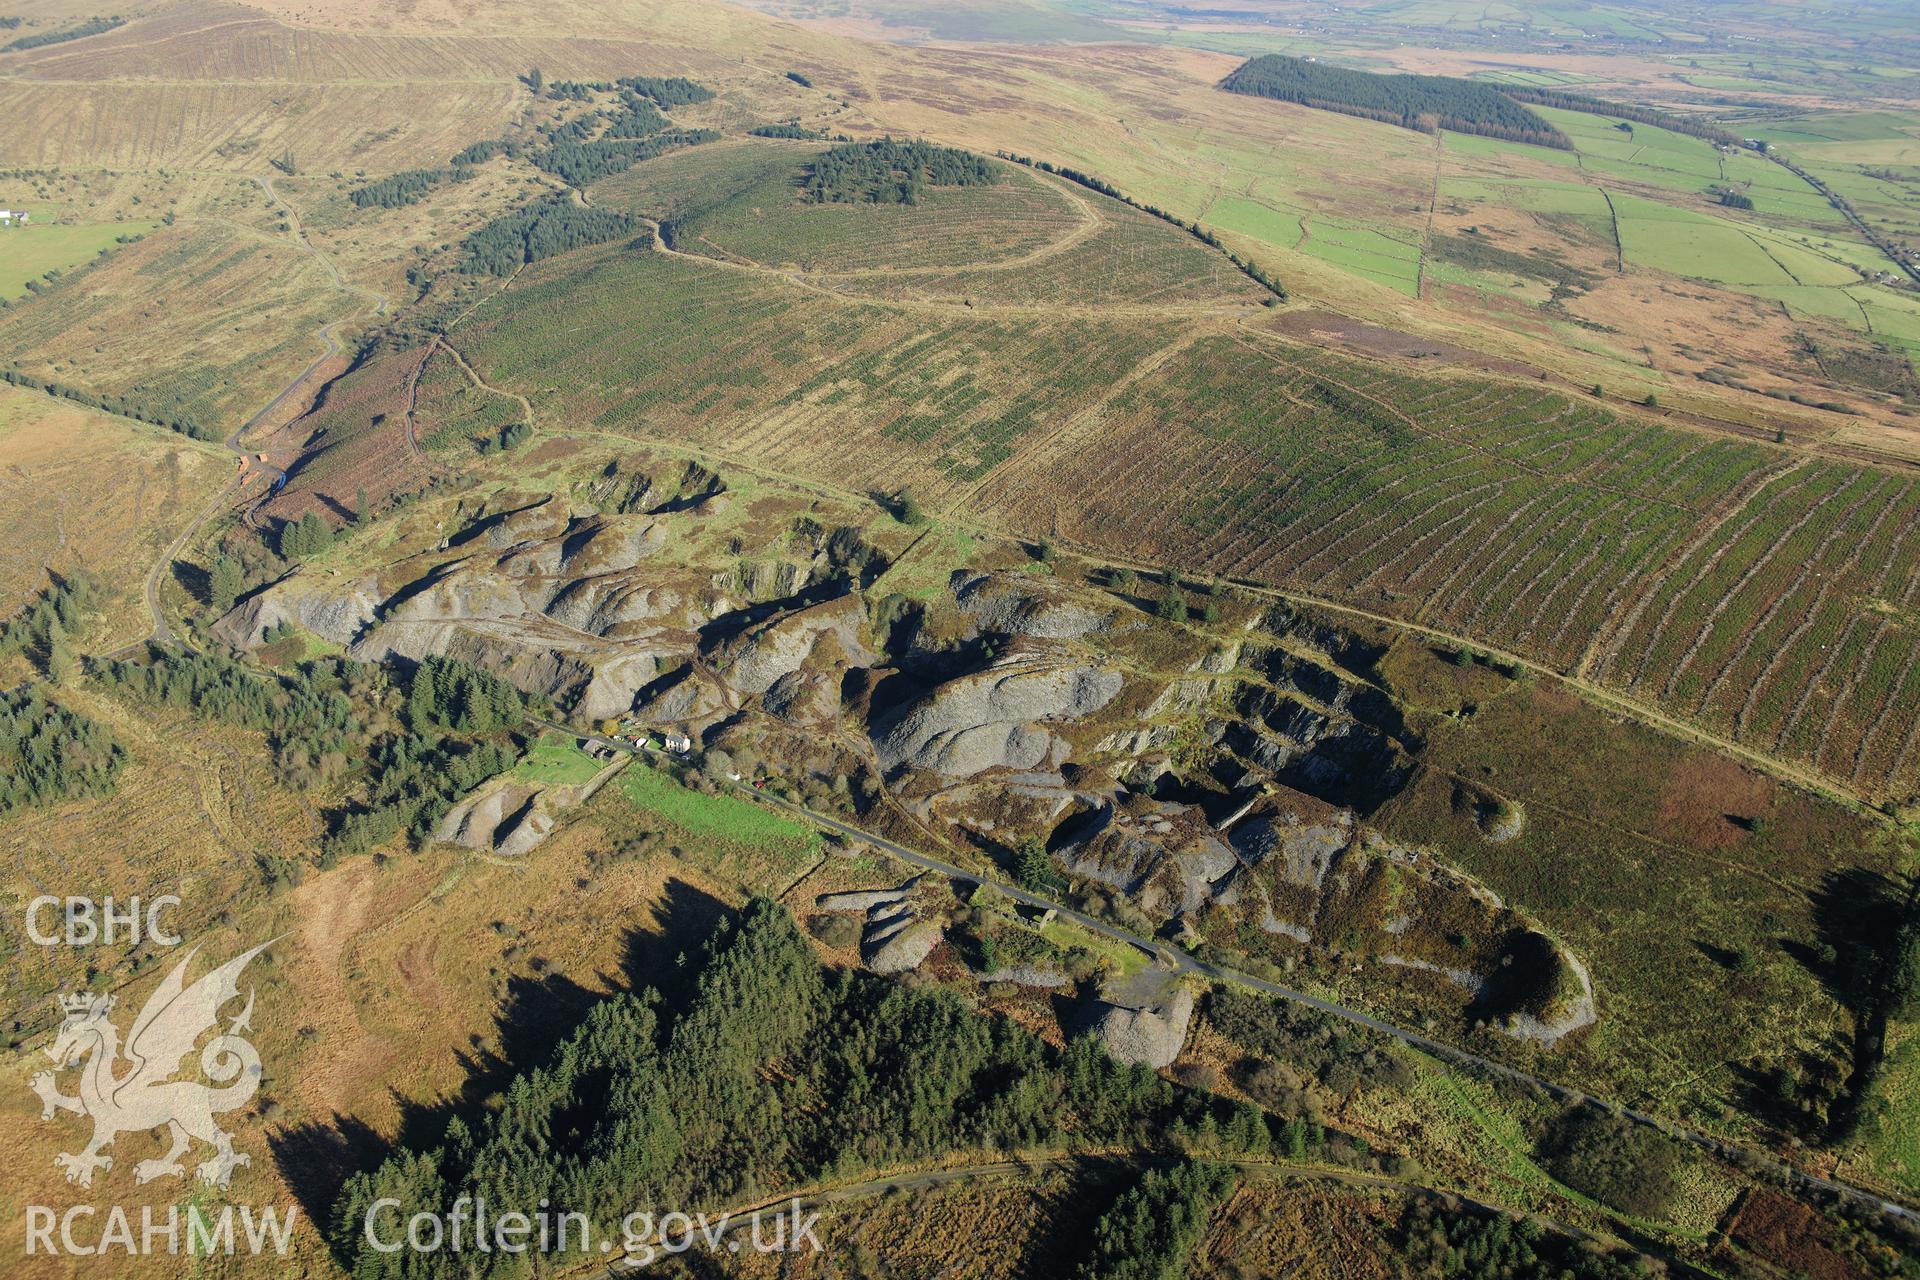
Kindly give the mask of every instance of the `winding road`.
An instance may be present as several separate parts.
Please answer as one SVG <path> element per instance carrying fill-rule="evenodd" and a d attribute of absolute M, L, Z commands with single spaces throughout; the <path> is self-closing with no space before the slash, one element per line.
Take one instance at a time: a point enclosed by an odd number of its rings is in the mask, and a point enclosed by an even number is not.
<path fill-rule="evenodd" d="M 383 293 L 347 283 L 330 257 L 311 243 L 296 211 L 275 190 L 271 176 L 255 176 L 254 181 L 283 213 L 295 243 L 323 266 L 333 289 L 367 299 L 370 307 L 319 326 L 315 331 L 324 349 L 265 405 L 236 428 L 223 442 L 236 455 L 244 456 L 243 438 L 283 408 L 320 368 L 343 353 L 338 334 L 342 327 L 384 314 L 390 302 Z M 160 592 L 165 575 L 206 523 L 227 504 L 230 494 L 241 485 L 243 477 L 236 474 L 203 506 L 149 569 L 143 585 L 143 599 L 152 624 L 148 636 L 97 657 L 112 659 L 130 656 L 149 646 L 172 647 L 177 637 L 161 606 Z"/>
<path fill-rule="evenodd" d="M 1202 959 L 982 871 L 965 868 L 749 785 L 728 781 L 729 786 L 749 799 L 787 812 L 818 827 L 864 843 L 912 867 L 940 874 L 962 884 L 989 885 L 1021 905 L 1051 911 L 1095 934 L 1133 947 L 1170 972 L 1195 976 L 1301 1005 L 1398 1041 L 1431 1056 L 1540 1089 L 1562 1102 L 1588 1101 L 1633 1122 L 1675 1136 L 1712 1155 L 1751 1168 L 1763 1168 L 1789 1184 L 1828 1192 L 1874 1211 L 1909 1221 L 1920 1221 L 1920 1212 L 1862 1187 L 1805 1172 L 1766 1153 L 1715 1138 L 1496 1061 L 1383 1020 L 1359 1010 Z M 552 721 L 536 719 L 535 724 L 583 739 L 587 743 L 635 755 L 658 754 L 619 739 L 579 731 Z"/>

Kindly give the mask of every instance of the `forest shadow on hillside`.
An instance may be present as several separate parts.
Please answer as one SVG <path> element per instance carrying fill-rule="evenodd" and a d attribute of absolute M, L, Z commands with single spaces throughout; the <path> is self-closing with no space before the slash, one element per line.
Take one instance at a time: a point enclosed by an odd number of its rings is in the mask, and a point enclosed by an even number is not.
<path fill-rule="evenodd" d="M 390 1093 L 401 1117 L 391 1136 L 381 1133 L 356 1116 L 337 1113 L 324 1120 L 310 1119 L 268 1132 L 268 1145 L 279 1173 L 310 1220 L 324 1228 L 342 1187 L 356 1173 L 369 1172 L 402 1149 L 422 1150 L 439 1145 L 456 1115 L 469 1124 L 491 1107 L 516 1075 L 542 1065 L 603 996 L 565 973 L 551 972 L 513 976 L 494 1019 L 497 1049 L 477 1034 L 449 1050 L 462 1071 L 462 1084 L 445 1098 L 421 1100 Z M 618 974 L 597 974 L 599 987 L 638 994 L 651 988 L 659 992 L 669 1010 L 685 993 L 685 979 L 698 967 L 687 962 L 730 907 L 705 891 L 677 878 L 669 880 L 652 920 L 618 924 L 623 934 Z"/>

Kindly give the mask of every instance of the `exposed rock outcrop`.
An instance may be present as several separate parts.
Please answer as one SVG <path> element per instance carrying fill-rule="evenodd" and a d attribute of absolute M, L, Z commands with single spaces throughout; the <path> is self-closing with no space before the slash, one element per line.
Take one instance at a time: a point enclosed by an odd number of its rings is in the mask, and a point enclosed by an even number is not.
<path fill-rule="evenodd" d="M 264 589 L 234 607 L 211 627 L 214 638 L 234 649 L 248 652 L 264 643 L 267 632 L 285 623 L 298 626 L 321 638 L 339 644 L 350 644 L 374 619 L 382 599 L 376 578 L 368 577 L 343 585 L 296 574 Z"/>
<path fill-rule="evenodd" d="M 917 876 L 896 888 L 820 895 L 815 904 L 825 911 L 859 911 L 865 915 L 861 943 L 863 961 L 875 973 L 890 974 L 917 969 L 944 937 L 944 925 L 940 920 L 928 917 L 914 898 L 914 891 L 924 882 L 924 876 Z"/>
<path fill-rule="evenodd" d="M 1118 1061 L 1159 1069 L 1169 1066 L 1178 1056 L 1184 1044 L 1194 1006 L 1193 996 L 1184 989 L 1178 989 L 1159 1002 L 1143 1007 L 1131 1007 L 1102 1000 L 1094 1003 L 1087 1013 L 1086 1028 L 1098 1035 L 1110 1054 Z"/>
<path fill-rule="evenodd" d="M 505 777 L 486 784 L 450 808 L 432 832 L 433 839 L 505 857 L 522 857 L 545 839 L 554 828 L 557 813 L 585 802 L 629 761 L 623 754 L 582 784 L 534 784 Z"/>
<path fill-rule="evenodd" d="M 859 596 L 845 595 L 816 605 L 781 615 L 727 642 L 714 659 L 714 666 L 733 688 L 750 695 L 764 694 L 782 678 L 799 670 L 807 661 L 824 635 L 832 635 L 838 642 L 844 659 L 868 666 L 872 661 L 858 635 L 864 622 L 864 611 Z"/>
<path fill-rule="evenodd" d="M 915 876 L 896 888 L 825 894 L 816 898 L 816 904 L 821 910 L 866 912 L 876 907 L 896 905 L 906 900 L 923 877 Z"/>
<path fill-rule="evenodd" d="M 877 942 L 867 941 L 863 943 L 863 958 L 870 969 L 877 974 L 894 974 L 918 968 L 942 939 L 943 929 L 939 923 L 931 920 L 920 920 L 888 933 Z"/>
<path fill-rule="evenodd" d="M 1043 989 L 1055 989 L 1067 985 L 1071 979 L 1066 974 L 1034 965 L 1022 965 L 1002 967 L 977 976 L 982 984 L 1004 983 Z"/>
<path fill-rule="evenodd" d="M 1074 875 L 1104 883 L 1127 894 L 1140 908 L 1158 919 L 1194 912 L 1219 896 L 1240 864 L 1232 848 L 1214 833 L 1198 809 L 1178 804 L 1158 804 L 1137 815 L 1106 808 L 1082 822 L 1074 840 L 1062 848 L 1056 858 Z"/>
<path fill-rule="evenodd" d="M 1122 689 L 1121 673 L 1068 656 L 1027 651 L 1008 653 L 983 670 L 952 678 L 874 726 L 875 749 L 884 769 L 906 765 L 953 777 L 969 777 L 991 768 L 1034 769 L 1053 754 L 1056 740 L 1040 723 L 1088 716 L 1106 705 Z"/>
<path fill-rule="evenodd" d="M 1111 612 L 1091 609 L 1053 581 L 1020 574 L 996 573 L 963 573 L 956 574 L 952 589 L 960 609 L 972 616 L 979 630 L 1007 635 L 1020 635 L 1044 639 L 1074 639 L 1106 628 L 1111 623 Z"/>

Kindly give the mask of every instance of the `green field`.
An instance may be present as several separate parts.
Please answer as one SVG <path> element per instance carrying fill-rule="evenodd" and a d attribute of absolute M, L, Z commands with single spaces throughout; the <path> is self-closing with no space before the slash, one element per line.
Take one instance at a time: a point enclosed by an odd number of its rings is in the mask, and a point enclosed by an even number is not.
<path fill-rule="evenodd" d="M 1876 1112 L 1864 1126 L 1863 1143 L 1867 1161 L 1876 1173 L 1911 1191 L 1920 1191 L 1920 1024 L 1911 1019 L 1891 1027 L 1887 1055 L 1878 1091 L 1887 1105 Z"/>
<path fill-rule="evenodd" d="M 34 225 L 30 222 L 27 226 L 0 228 L 0 298 L 12 299 L 26 294 L 28 281 L 39 279 L 49 271 L 65 272 L 112 248 L 121 238 L 141 235 L 152 228 L 152 223 L 109 223 L 78 225 Z"/>
<path fill-rule="evenodd" d="M 619 775 L 618 789 L 630 802 L 667 820 L 690 835 L 713 840 L 751 851 L 798 856 L 816 849 L 822 837 L 810 827 L 730 792 L 710 795 L 684 787 L 663 772 L 637 760 Z"/>
<path fill-rule="evenodd" d="M 1655 126 L 1587 113 L 1541 108 L 1541 113 L 1575 141 L 1574 153 L 1449 132 L 1443 141 L 1454 164 L 1440 179 L 1439 192 L 1445 203 L 1519 208 L 1546 217 L 1569 215 L 1607 241 L 1617 233 L 1627 267 L 1678 275 L 1785 302 L 1797 316 L 1830 320 L 1899 343 L 1908 343 L 1903 315 L 1878 316 L 1875 308 L 1901 312 L 1897 293 L 1866 283 L 1866 277 L 1894 267 L 1885 254 L 1862 238 L 1826 197 L 1790 170 L 1750 150 L 1723 151 L 1706 141 Z M 1759 132 L 1794 143 L 1795 152 L 1843 145 L 1898 149 L 1898 140 L 1916 141 L 1898 126 L 1920 127 L 1889 112 L 1828 121 L 1835 137 L 1771 127 Z M 1859 172 L 1823 168 L 1801 156 L 1839 189 L 1867 190 L 1873 200 L 1897 200 L 1910 189 Z M 1711 192 L 1723 188 L 1738 189 L 1755 204 L 1750 212 L 1722 207 Z M 1562 181 L 1538 176 L 1541 166 L 1575 170 Z M 1909 194 L 1920 194 L 1919 169 Z M 1378 263 L 1344 263 L 1378 271 Z M 1479 283 L 1443 273 L 1439 279 Z M 1898 221 L 1878 216 L 1892 230 Z"/>
<path fill-rule="evenodd" d="M 581 785 L 591 780 L 607 763 L 593 758 L 581 750 L 572 736 L 549 732 L 542 736 L 511 772 L 516 779 L 550 785 Z"/>
<path fill-rule="evenodd" d="M 1728 218 L 1690 211 L 1634 196 L 1619 195 L 1614 198 L 1622 245 L 1630 264 L 1733 286 L 1841 286 L 1861 283 L 1859 271 L 1812 247 L 1795 244 L 1763 229 L 1744 226 Z"/>
<path fill-rule="evenodd" d="M 1320 218 L 1302 222 L 1307 234 L 1298 247 L 1302 252 L 1344 268 L 1357 275 L 1413 296 L 1418 296 L 1421 254 L 1419 245 L 1394 238 L 1368 227 Z"/>
<path fill-rule="evenodd" d="M 1291 248 L 1297 246 L 1304 233 L 1299 214 L 1278 209 L 1267 204 L 1241 197 L 1221 197 L 1208 207 L 1205 218 L 1206 224 L 1220 231 L 1241 234 L 1272 244 Z"/>
<path fill-rule="evenodd" d="M 1513 69 L 1474 72 L 1468 78 L 1498 84 L 1504 84 L 1536 88 L 1563 88 L 1590 83 L 1594 77 L 1576 73 L 1552 70 L 1537 70 Z"/>

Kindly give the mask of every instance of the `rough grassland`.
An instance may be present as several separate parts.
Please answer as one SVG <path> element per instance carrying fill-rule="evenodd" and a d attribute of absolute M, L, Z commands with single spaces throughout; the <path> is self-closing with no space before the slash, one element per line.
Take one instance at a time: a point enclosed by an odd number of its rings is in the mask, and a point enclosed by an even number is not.
<path fill-rule="evenodd" d="M 309 414 L 290 425 L 289 431 L 306 443 L 281 492 L 261 507 L 261 514 L 272 520 L 297 520 L 315 511 L 337 526 L 353 519 L 363 492 L 372 515 L 397 495 L 423 488 L 431 478 L 427 467 L 408 445 L 406 431 L 410 387 L 425 354 L 424 348 L 377 356 L 329 385 L 323 399 Z"/>
<path fill-rule="evenodd" d="M 456 459 L 471 457 L 480 443 L 498 440 L 503 429 L 524 418 L 517 401 L 476 386 L 449 354 L 437 353 L 429 358 L 419 380 L 415 408 L 416 431 L 422 448 L 432 453 L 443 453 Z"/>
<path fill-rule="evenodd" d="M 531 396 L 537 411 L 632 434 L 680 433 L 781 466 L 805 467 L 846 484 L 917 485 L 933 495 L 975 480 L 1006 459 L 1025 436 L 1091 405 L 1142 359 L 1179 336 L 1173 322 L 1127 319 L 971 316 L 957 306 L 932 317 L 892 308 L 844 303 L 764 276 L 609 248 L 536 265 L 514 289 L 510 308 L 484 308 L 453 337 L 491 382 Z"/>
<path fill-rule="evenodd" d="M 323 268 L 293 243 L 211 222 L 161 228 L 84 269 L 67 273 L 53 288 L 0 314 L 0 346 L 10 367 L 98 392 L 126 395 L 164 415 L 181 414 L 226 431 L 239 425 L 320 353 L 313 329 L 360 304 L 333 290 Z"/>
<path fill-rule="evenodd" d="M 1747 1108 L 1746 1081 L 1736 1067 L 1789 1061 L 1797 1048 L 1850 1032 L 1850 1016 L 1807 959 L 1824 934 L 1811 904 L 1829 875 L 1852 866 L 1885 872 L 1892 864 L 1874 829 L 1837 806 L 1643 727 L 1621 724 L 1566 693 L 1522 681 L 1480 700 L 1472 718 L 1436 729 L 1417 782 L 1376 816 L 1383 827 L 1403 838 L 1433 845 L 1507 900 L 1523 903 L 1591 965 L 1603 1018 L 1594 1032 L 1570 1048 L 1563 1073 L 1703 1120 Z M 1518 837 L 1489 844 L 1454 798 L 1459 777 L 1518 801 L 1527 819 Z M 1730 960 L 1743 952 L 1754 960 L 1746 972 Z"/>
<path fill-rule="evenodd" d="M 1089 195 L 1086 205 L 1099 222 L 1091 231 L 1024 260 L 970 267 L 949 272 L 878 273 L 837 278 L 827 282 L 838 291 L 880 298 L 921 299 L 1042 306 L 1066 303 L 1084 306 L 1257 305 L 1271 296 L 1240 272 L 1224 256 L 1154 218 L 1110 200 Z"/>
<path fill-rule="evenodd" d="M 0 385 L 0 618 L 8 615 L 48 584 L 48 574 L 85 570 L 106 584 L 108 605 L 100 626 L 87 637 L 91 648 L 111 648 L 144 635 L 148 622 L 137 600 L 149 564 L 232 474 L 232 460 L 222 452 L 160 428 L 135 424 L 32 391 Z"/>
<path fill-rule="evenodd" d="M 792 265 L 813 273 L 898 267 L 921 268 L 978 264 L 1022 256 L 1066 235 L 1080 223 L 1075 206 L 1058 192 L 1009 165 L 998 165 L 999 182 L 982 187 L 928 188 L 916 205 L 814 204 L 800 199 L 802 160 L 711 208 L 687 217 L 679 226 L 678 245 L 685 251 L 776 266 Z"/>

